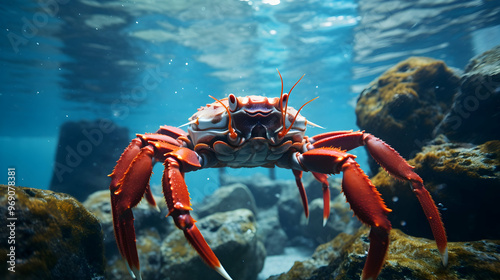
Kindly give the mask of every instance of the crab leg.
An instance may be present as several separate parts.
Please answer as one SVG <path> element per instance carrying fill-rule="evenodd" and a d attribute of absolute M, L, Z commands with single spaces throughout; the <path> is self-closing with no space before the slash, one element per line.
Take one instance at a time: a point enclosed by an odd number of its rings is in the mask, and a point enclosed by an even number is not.
<path fill-rule="evenodd" d="M 354 156 L 337 149 L 329 148 L 319 148 L 307 152 L 301 155 L 297 153 L 297 160 L 304 169 L 309 171 L 327 174 L 335 174 L 343 171 L 342 189 L 355 215 L 364 223 L 371 227 L 370 236 L 370 247 L 363 271 L 362 275 L 362 279 L 375 279 L 378 275 L 384 263 L 389 243 L 389 233 L 392 226 L 386 216 L 391 210 L 387 208 L 375 187 L 354 160 Z"/>
<path fill-rule="evenodd" d="M 434 236 L 438 249 L 440 253 L 443 265 L 446 266 L 448 261 L 447 240 L 446 233 L 438 210 L 434 201 L 424 186 L 421 177 L 413 171 L 414 167 L 410 166 L 398 153 L 382 140 L 370 134 L 365 134 L 363 137 L 369 152 L 374 159 L 389 173 L 398 179 L 410 181 L 412 185 L 412 189 L 419 201 L 427 218 Z"/>
<path fill-rule="evenodd" d="M 306 219 L 307 218 L 309 217 L 309 213 L 308 204 L 307 195 L 304 188 L 301 178 L 302 178 L 302 171 L 296 170 L 292 170 L 295 178 L 296 182 L 301 198 L 305 214 Z"/>
<path fill-rule="evenodd" d="M 148 188 L 149 181 L 152 170 L 152 158 L 154 154 L 154 149 L 150 146 L 140 148 L 140 142 L 134 139 L 120 159 L 114 171 L 111 175 L 112 181 L 110 188 L 111 196 L 111 204 L 115 236 L 118 246 L 120 252 L 127 262 L 127 266 L 132 276 L 141 280 L 140 268 L 137 251 L 134 224 L 133 225 L 134 218 L 131 208 L 135 207 L 140 201 Z M 129 166 L 124 173 L 125 166 Z"/>
<path fill-rule="evenodd" d="M 370 134 L 359 131 L 337 131 L 318 135 L 311 138 L 312 148 L 331 147 L 341 147 L 339 149 L 350 150 L 360 146 L 365 145 L 369 153 L 376 161 L 380 165 L 391 175 L 401 180 L 406 180 L 411 182 L 413 191 L 417 197 L 422 207 L 430 225 L 435 240 L 440 253 L 443 265 L 446 266 L 448 261 L 447 240 L 446 233 L 438 210 L 431 196 L 424 186 L 421 177 L 413 171 L 414 168 L 407 163 L 395 150 L 382 140 Z"/>
<path fill-rule="evenodd" d="M 182 230 L 186 238 L 201 257 L 208 265 L 226 279 L 231 279 L 207 243 L 199 230 L 195 224 L 196 221 L 191 217 L 189 211 L 192 210 L 187 186 L 184 180 L 184 174 L 181 170 L 181 164 L 185 167 L 200 167 L 198 160 L 195 160 L 196 154 L 190 150 L 183 148 L 182 149 L 166 154 L 165 167 L 162 182 L 164 195 L 169 211 L 168 215 L 172 216 L 177 227 Z"/>
<path fill-rule="evenodd" d="M 151 192 L 149 184 L 149 180 L 152 172 L 153 160 L 154 156 L 161 158 L 163 154 L 179 148 L 178 143 L 165 138 L 169 136 L 158 134 L 150 134 L 146 135 L 137 135 L 138 137 L 132 140 L 118 161 L 115 168 L 110 176 L 112 180 L 110 186 L 112 212 L 115 237 L 121 255 L 126 261 L 128 269 L 133 278 L 141 279 L 140 268 L 136 245 L 136 239 L 134 225 L 134 218 L 132 210 L 140 201 L 144 197 L 151 206 L 157 210 L 159 210 Z M 166 142 L 158 142 L 158 141 L 166 140 Z M 175 143 L 175 145 L 168 143 Z"/>
<path fill-rule="evenodd" d="M 328 175 L 320 173 L 314 172 L 312 172 L 312 173 L 316 180 L 322 183 L 323 199 L 323 205 L 324 203 L 323 210 L 323 226 L 325 226 L 327 221 L 330 214 L 330 193 L 329 184 L 327 179 Z"/>

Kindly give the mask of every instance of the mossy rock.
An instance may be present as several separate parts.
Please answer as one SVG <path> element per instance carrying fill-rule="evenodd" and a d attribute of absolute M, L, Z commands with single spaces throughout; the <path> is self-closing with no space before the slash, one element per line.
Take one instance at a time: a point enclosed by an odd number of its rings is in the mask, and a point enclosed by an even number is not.
<path fill-rule="evenodd" d="M 428 145 L 413 159 L 408 162 L 415 167 L 415 171 L 423 178 L 425 187 L 429 190 L 434 200 L 439 206 L 448 237 L 452 241 L 460 241 L 484 239 L 500 239 L 500 224 L 492 221 L 491 217 L 500 216 L 500 210 L 497 206 L 500 195 L 500 141 L 491 141 L 478 145 L 445 142 L 443 137 L 438 137 L 432 145 Z M 431 238 L 432 235 L 426 219 L 419 203 L 408 183 L 400 181 L 389 176 L 386 172 L 381 170 L 372 180 L 382 195 L 388 207 L 394 211 L 388 215 L 394 227 L 402 229 L 407 234 Z"/>
<path fill-rule="evenodd" d="M 67 194 L 33 188 L 19 187 L 14 187 L 15 195 L 15 209 L 13 215 L 9 215 L 7 195 L 0 197 L 0 216 L 5 217 L 15 217 L 15 244 L 10 245 L 3 241 L 0 246 L 0 261 L 4 264 L 8 262 L 7 255 L 10 250 L 10 246 L 15 246 L 15 254 L 16 260 L 15 273 L 9 272 L 6 268 L 1 270 L 0 279 L 104 279 L 105 269 L 101 228 L 98 220 L 75 199 Z M 4 226 L 0 228 L 0 236 L 10 236 L 10 229 Z M 11 188 L 5 185 L 0 185 L 0 191 L 6 195 Z"/>
<path fill-rule="evenodd" d="M 435 242 L 431 240 L 409 236 L 394 228 L 390 235 L 390 243 L 386 261 L 377 280 L 402 279 L 424 279 L 428 280 L 453 279 L 469 280 L 478 279 L 500 279 L 500 267 L 498 263 L 500 256 L 500 240 L 484 240 L 469 242 L 452 242 L 448 244 L 449 262 L 447 267 L 443 267 Z M 350 280 L 359 279 L 366 259 L 366 253 L 369 247 L 369 228 L 364 226 L 355 235 L 341 234 L 331 241 L 321 245 L 317 248 L 311 259 L 301 262 L 296 262 L 289 272 L 276 276 L 270 277 L 269 280 L 293 280 L 297 279 L 310 280 L 328 279 L 339 280 Z"/>
<path fill-rule="evenodd" d="M 387 142 L 400 153 L 403 157 L 408 158 L 418 152 L 425 142 L 431 139 L 432 133 L 436 125 L 440 123 L 451 106 L 451 101 L 459 86 L 459 78 L 443 61 L 422 57 L 411 57 L 388 70 L 372 83 L 361 93 L 356 106 L 357 123 L 359 127 Z"/>

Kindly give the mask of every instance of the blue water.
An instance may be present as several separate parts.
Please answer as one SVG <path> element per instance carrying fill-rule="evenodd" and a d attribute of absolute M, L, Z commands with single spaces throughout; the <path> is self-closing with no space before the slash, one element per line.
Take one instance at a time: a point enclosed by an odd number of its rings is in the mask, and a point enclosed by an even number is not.
<path fill-rule="evenodd" d="M 201 106 L 213 101 L 208 95 L 223 98 L 229 94 L 277 96 L 280 92 L 280 82 L 276 68 L 283 74 L 286 92 L 304 73 L 304 78 L 291 94 L 290 104 L 296 108 L 316 96 L 321 97 L 303 109 L 302 115 L 326 129 L 309 128 L 308 136 L 328 131 L 357 129 L 354 108 L 357 97 L 364 86 L 393 63 L 412 55 L 437 55 L 453 66 L 462 68 L 467 60 L 488 42 L 480 41 L 492 33 L 497 34 L 497 29 L 483 31 L 495 25 L 490 22 L 480 27 L 448 29 L 429 37 L 421 52 L 408 52 L 406 47 L 396 44 L 390 52 L 404 52 L 393 59 L 359 60 L 361 50 L 355 50 L 355 33 L 370 37 L 371 33 L 359 26 L 370 14 L 359 9 L 357 1 L 229 1 L 109 1 L 83 2 L 66 0 L 41 2 L 20 0 L 0 4 L 0 61 L 2 69 L 0 77 L 0 183 L 6 183 L 7 167 L 16 167 L 18 185 L 47 189 L 51 178 L 59 130 L 63 122 L 106 118 L 130 129 L 130 139 L 135 133 L 154 132 L 161 125 L 181 126 Z M 207 170 L 188 174 L 187 179 L 193 199 L 197 200 L 217 188 L 217 170 Z M 453 18 L 487 9 L 482 5 L 497 6 L 491 0 L 445 15 Z M 364 169 L 368 171 L 364 149 L 353 152 Z M 162 170 L 157 166 L 151 184 L 159 184 Z M 278 178 L 293 179 L 291 171 L 286 170 L 277 172 Z M 229 172 L 243 175 L 267 170 L 237 170 Z M 384 52 L 376 49 L 368 58 L 374 58 Z M 477 29 L 483 33 L 472 34 Z M 372 68 L 363 70 L 366 65 Z"/>

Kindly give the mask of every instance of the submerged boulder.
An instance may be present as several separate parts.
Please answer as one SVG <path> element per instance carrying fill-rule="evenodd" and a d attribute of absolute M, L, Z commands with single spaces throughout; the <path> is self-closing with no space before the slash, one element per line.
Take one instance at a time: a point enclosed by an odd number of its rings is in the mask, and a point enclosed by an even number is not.
<path fill-rule="evenodd" d="M 45 190 L 21 187 L 9 187 L 5 185 L 0 185 L 1 193 L 6 194 L 10 191 L 14 195 L 4 195 L 0 197 L 0 216 L 5 217 L 16 218 L 6 222 L 14 224 L 12 228 L 5 226 L 0 227 L 0 236 L 14 236 L 13 241 L 9 246 L 6 240 L 0 244 L 0 261 L 5 264 L 10 260 L 8 254 L 14 251 L 15 257 L 15 272 L 10 272 L 6 269 L 0 270 L 0 278 L 7 279 L 105 279 L 105 268 L 101 227 L 96 217 L 84 208 L 82 204 L 72 197 L 66 194 Z M 8 197 L 15 197 L 14 204 L 8 204 Z M 8 206 L 14 206 L 10 210 Z"/>
<path fill-rule="evenodd" d="M 444 137 L 438 137 L 432 144 L 424 147 L 422 152 L 409 162 L 423 179 L 425 185 L 438 205 L 450 240 L 459 241 L 485 239 L 500 239 L 500 224 L 495 222 L 490 218 L 500 216 L 500 210 L 497 206 L 500 195 L 500 141 L 490 141 L 480 145 L 446 142 Z M 372 180 L 384 198 L 388 207 L 393 210 L 389 216 L 393 226 L 399 228 L 408 234 L 417 236 L 432 237 L 426 218 L 417 199 L 406 182 L 402 182 L 389 176 L 385 171 L 381 171 Z"/>
<path fill-rule="evenodd" d="M 205 198 L 202 203 L 193 207 L 194 211 L 193 212 L 199 217 L 204 217 L 214 213 L 234 210 L 242 208 L 248 209 L 254 213 L 254 216 L 257 212 L 257 209 L 254 197 L 247 187 L 240 183 L 235 183 L 217 189 L 213 194 Z"/>
<path fill-rule="evenodd" d="M 500 140 L 500 45 L 472 59 L 467 66 L 461 80 L 460 92 L 455 96 L 451 110 L 446 116 L 442 123 L 436 129 L 435 134 L 445 134 L 450 140 L 480 144 L 490 140 Z"/>
<path fill-rule="evenodd" d="M 357 125 L 361 128 L 387 142 L 403 156 L 407 158 L 421 148 L 427 139 L 431 139 L 432 133 L 436 125 L 441 122 L 451 106 L 451 101 L 459 86 L 459 78 L 443 61 L 422 57 L 411 57 L 399 63 L 388 70 L 377 79 L 372 82 L 361 94 L 356 104 Z"/>
<path fill-rule="evenodd" d="M 274 180 L 269 178 L 269 177 L 259 173 L 257 173 L 252 176 L 245 177 L 237 176 L 232 176 L 224 173 L 221 177 L 221 186 L 230 185 L 238 183 L 241 183 L 248 187 L 255 199 L 256 206 L 260 208 L 266 208 L 271 207 L 277 203 L 280 197 L 280 195 L 283 189 L 286 188 L 287 182 L 283 180 Z"/>
<path fill-rule="evenodd" d="M 386 261 L 378 278 L 379 280 L 400 279 L 425 279 L 429 280 L 448 279 L 500 279 L 500 268 L 497 263 L 500 258 L 500 241 L 484 240 L 468 242 L 452 242 L 448 244 L 449 262 L 447 267 L 443 267 L 435 242 L 431 240 L 406 235 L 399 230 L 395 229 L 390 232 L 390 243 Z M 354 235 L 342 233 L 330 242 L 320 245 L 316 250 L 311 259 L 301 262 L 296 262 L 292 268 L 286 273 L 268 278 L 268 280 L 317 279 L 359 279 L 366 259 L 366 255 L 369 247 L 369 227 L 363 227 Z"/>
<path fill-rule="evenodd" d="M 470 60 L 460 80 L 441 61 L 412 58 L 402 62 L 388 71 L 368 87 L 359 97 L 357 109 L 358 123 L 361 127 L 385 140 L 405 157 L 411 165 L 415 166 L 415 172 L 421 176 L 425 185 L 438 205 L 450 240 L 455 241 L 477 240 L 485 238 L 500 239 L 500 224 L 492 222 L 490 217 L 499 215 L 500 211 L 496 206 L 500 191 L 500 113 L 500 45 Z M 388 216 L 394 227 L 399 228 L 408 234 L 430 238 L 432 235 L 420 204 L 407 183 L 392 178 L 384 171 L 376 167 L 372 180 L 382 195 L 388 207 L 395 210 Z M 402 93 L 410 101 L 400 104 L 396 102 Z M 413 146 L 413 151 L 409 153 L 408 145 Z M 410 120 L 419 120 L 413 123 L 405 121 Z M 392 127 L 384 132 L 382 128 Z"/>

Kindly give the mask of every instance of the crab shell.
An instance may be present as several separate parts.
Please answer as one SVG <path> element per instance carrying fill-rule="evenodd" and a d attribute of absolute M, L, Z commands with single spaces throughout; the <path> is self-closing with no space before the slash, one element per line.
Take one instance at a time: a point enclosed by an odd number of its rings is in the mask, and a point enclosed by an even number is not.
<path fill-rule="evenodd" d="M 226 166 L 240 166 L 250 167 L 261 166 L 267 162 L 277 160 L 294 144 L 299 150 L 304 142 L 304 137 L 308 121 L 293 108 L 285 106 L 288 95 L 284 94 L 281 101 L 279 97 L 271 98 L 255 95 L 243 97 L 237 97 L 232 94 L 228 97 L 200 108 L 189 120 L 188 133 L 195 149 L 212 147 L 218 160 Z M 229 125 L 230 120 L 237 137 L 231 136 Z M 278 134 L 284 129 L 283 118 L 285 123 L 285 127 L 288 131 L 283 137 Z M 287 107 L 283 116 L 283 107 Z"/>

